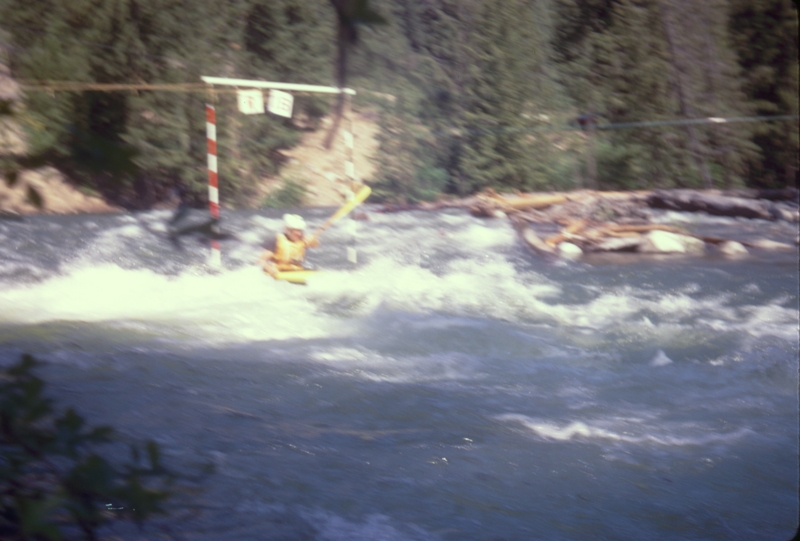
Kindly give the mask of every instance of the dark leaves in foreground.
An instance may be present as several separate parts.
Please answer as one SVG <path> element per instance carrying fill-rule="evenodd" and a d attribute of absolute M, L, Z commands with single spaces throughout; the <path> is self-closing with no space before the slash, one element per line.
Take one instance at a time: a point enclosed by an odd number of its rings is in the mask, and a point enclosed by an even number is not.
<path fill-rule="evenodd" d="M 98 454 L 97 447 L 117 441 L 113 429 L 105 426 L 93 428 L 86 426 L 85 420 L 73 410 L 57 411 L 51 400 L 43 396 L 44 382 L 32 373 L 39 363 L 29 355 L 23 355 L 21 361 L 0 373 L 0 538 L 25 540 L 98 539 L 101 527 L 115 520 L 131 520 L 140 525 L 151 515 L 165 512 L 161 505 L 168 496 L 174 476 L 161 466 L 158 445 L 149 441 L 144 444 L 144 453 L 140 452 L 140 444 L 131 445 L 131 459 L 124 463 L 112 463 Z"/>

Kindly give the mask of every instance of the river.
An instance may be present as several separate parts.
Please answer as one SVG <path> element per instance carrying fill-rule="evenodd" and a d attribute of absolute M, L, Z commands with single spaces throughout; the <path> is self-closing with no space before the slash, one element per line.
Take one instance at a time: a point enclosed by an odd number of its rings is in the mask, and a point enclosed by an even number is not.
<path fill-rule="evenodd" d="M 223 270 L 214 273 L 206 267 L 207 241 L 189 236 L 174 244 L 165 237 L 166 211 L 119 215 L 29 217 L 23 222 L 0 221 L 0 362 L 7 366 L 28 351 L 47 363 L 40 371 L 59 404 L 72 405 L 93 424 L 110 423 L 128 438 L 152 438 L 161 445 L 168 464 L 214 463 L 216 469 L 193 498 L 194 510 L 155 520 L 146 533 L 168 524 L 177 538 L 196 540 L 452 541 L 571 540 L 786 540 L 798 526 L 798 250 L 731 259 L 712 254 L 699 257 L 593 256 L 579 262 L 550 263 L 526 252 L 506 220 L 480 220 L 456 209 L 446 212 L 369 213 L 369 221 L 345 220 L 324 234 L 322 247 L 309 252 L 309 263 L 324 270 L 305 287 L 271 280 L 252 264 L 263 242 L 281 228 L 280 211 L 230 211 L 223 224 L 236 237 L 222 242 Z M 662 219 L 700 233 L 746 239 L 764 236 L 793 244 L 797 225 L 664 212 Z M 322 222 L 331 209 L 301 210 L 312 226 Z M 147 538 L 123 527 L 116 532 L 124 539 Z M 357 250 L 358 264 L 347 262 L 346 247 Z"/>

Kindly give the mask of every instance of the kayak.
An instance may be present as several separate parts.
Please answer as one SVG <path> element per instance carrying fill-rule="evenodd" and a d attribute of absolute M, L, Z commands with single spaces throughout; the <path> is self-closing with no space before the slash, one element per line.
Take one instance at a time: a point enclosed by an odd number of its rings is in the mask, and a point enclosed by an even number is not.
<path fill-rule="evenodd" d="M 274 278 L 277 280 L 281 280 L 296 284 L 306 284 L 308 278 L 318 273 L 318 271 L 310 270 L 300 270 L 296 271 L 281 271 L 276 274 Z"/>

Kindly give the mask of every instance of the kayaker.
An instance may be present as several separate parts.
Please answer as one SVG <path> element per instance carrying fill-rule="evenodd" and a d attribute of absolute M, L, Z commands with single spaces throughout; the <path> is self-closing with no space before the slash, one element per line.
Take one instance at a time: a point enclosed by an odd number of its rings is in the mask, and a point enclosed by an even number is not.
<path fill-rule="evenodd" d="M 279 233 L 276 237 L 275 243 L 272 250 L 266 249 L 258 259 L 264 271 L 274 277 L 278 272 L 304 270 L 303 264 L 306 248 L 318 247 L 319 243 L 316 237 L 304 238 L 304 232 L 306 225 L 304 220 L 301 216 L 293 214 L 287 214 L 283 216 L 285 229 L 283 233 Z"/>

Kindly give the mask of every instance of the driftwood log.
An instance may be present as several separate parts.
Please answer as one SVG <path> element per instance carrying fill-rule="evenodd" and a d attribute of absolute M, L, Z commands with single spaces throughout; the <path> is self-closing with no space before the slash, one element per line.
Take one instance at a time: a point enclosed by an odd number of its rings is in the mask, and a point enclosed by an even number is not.
<path fill-rule="evenodd" d="M 770 210 L 772 203 L 765 201 L 729 196 L 717 195 L 686 190 L 659 190 L 652 193 L 648 198 L 648 204 L 652 208 L 694 212 L 701 211 L 720 216 L 754 218 L 769 220 L 774 219 L 773 214 Z"/>
<path fill-rule="evenodd" d="M 620 192 L 578 191 L 566 193 L 556 193 L 501 195 L 490 189 L 467 199 L 382 208 L 382 212 L 417 209 L 467 208 L 474 216 L 490 218 L 509 218 L 527 247 L 537 254 L 549 259 L 561 256 L 574 257 L 576 252 L 634 251 L 650 253 L 701 253 L 706 245 L 713 245 L 721 253 L 732 256 L 748 252 L 745 247 L 763 249 L 793 249 L 793 246 L 765 239 L 749 242 L 695 235 L 680 228 L 651 222 L 653 208 L 694 212 L 701 211 L 713 215 L 799 222 L 798 190 L 740 190 L 722 191 L 665 190 Z M 529 223 L 554 223 L 563 226 L 558 233 L 542 239 L 530 228 Z"/>

